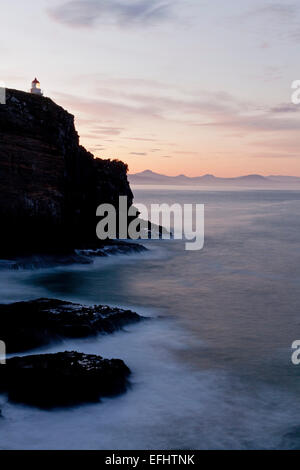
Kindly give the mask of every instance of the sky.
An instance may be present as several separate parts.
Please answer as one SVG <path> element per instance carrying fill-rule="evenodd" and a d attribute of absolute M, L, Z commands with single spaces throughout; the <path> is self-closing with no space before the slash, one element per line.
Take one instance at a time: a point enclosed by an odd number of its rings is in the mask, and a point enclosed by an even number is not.
<path fill-rule="evenodd" d="M 291 83 L 300 78 L 299 54 L 300 34 L 300 1 L 242 0 L 40 0 L 0 0 L 1 14 L 0 43 L 0 79 L 7 87 L 28 91 L 32 80 L 37 77 L 45 94 L 73 114 L 81 143 L 96 156 L 104 158 L 118 158 L 128 163 L 130 172 L 134 173 L 148 169 L 170 175 L 184 174 L 191 176 L 210 174 L 226 177 L 257 173 L 264 175 L 276 174 L 300 176 L 300 106 L 291 103 Z"/>

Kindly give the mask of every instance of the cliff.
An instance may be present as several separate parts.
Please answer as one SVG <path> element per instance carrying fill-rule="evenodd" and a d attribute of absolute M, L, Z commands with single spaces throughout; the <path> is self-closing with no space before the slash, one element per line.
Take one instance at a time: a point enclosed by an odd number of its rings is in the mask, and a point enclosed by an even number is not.
<path fill-rule="evenodd" d="M 0 255 L 46 251 L 48 252 L 83 247 L 96 244 L 95 230 L 96 226 L 96 209 L 99 204 L 109 202 L 117 206 L 119 195 L 126 195 L 131 205 L 133 198 L 127 178 L 127 165 L 119 161 L 97 159 L 79 144 L 79 138 L 74 125 L 74 117 L 50 99 L 15 90 L 7 89 L 7 101 L 5 105 L 0 105 L 0 200 L 1 238 Z"/>

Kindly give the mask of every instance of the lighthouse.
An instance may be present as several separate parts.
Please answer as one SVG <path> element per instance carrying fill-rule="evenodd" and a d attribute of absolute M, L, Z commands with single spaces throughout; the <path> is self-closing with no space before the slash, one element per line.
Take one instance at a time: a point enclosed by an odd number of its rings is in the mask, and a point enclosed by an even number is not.
<path fill-rule="evenodd" d="M 32 84 L 30 92 L 33 94 L 39 95 L 41 96 L 43 95 L 42 91 L 40 87 L 40 82 L 39 82 L 36 77 L 32 82 Z"/>

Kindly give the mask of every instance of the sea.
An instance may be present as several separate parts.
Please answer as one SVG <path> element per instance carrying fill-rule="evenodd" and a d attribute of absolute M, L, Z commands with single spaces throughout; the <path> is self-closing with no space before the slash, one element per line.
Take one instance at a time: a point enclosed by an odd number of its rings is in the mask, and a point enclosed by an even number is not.
<path fill-rule="evenodd" d="M 11 403 L 4 394 L 0 396 L 0 449 L 291 449 L 300 449 L 300 366 L 292 363 L 292 343 L 300 337 L 300 190 L 247 190 L 186 187 L 138 186 L 133 188 L 136 203 L 205 204 L 205 239 L 203 248 L 198 251 L 186 251 L 184 240 L 149 240 L 141 242 L 149 249 L 144 253 L 97 258 L 93 265 L 76 265 L 44 269 L 0 270 L 0 299 L 2 303 L 45 297 L 62 299 L 89 305 L 104 304 L 129 308 L 150 319 L 113 334 L 78 340 L 69 340 L 32 351 L 28 354 L 74 350 L 124 360 L 132 371 L 129 390 L 120 396 L 102 399 L 99 403 L 47 410 Z"/>

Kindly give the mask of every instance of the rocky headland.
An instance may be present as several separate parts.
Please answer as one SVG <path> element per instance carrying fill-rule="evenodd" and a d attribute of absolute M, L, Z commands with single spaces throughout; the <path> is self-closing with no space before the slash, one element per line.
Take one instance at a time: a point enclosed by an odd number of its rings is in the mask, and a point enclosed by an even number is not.
<path fill-rule="evenodd" d="M 0 106 L 0 215 L 1 219 L 0 258 L 10 259 L 18 256 L 27 256 L 33 253 L 52 255 L 74 256 L 74 249 L 96 249 L 99 245 L 99 241 L 96 237 L 96 208 L 103 203 L 111 203 L 118 209 L 119 196 L 127 196 L 128 206 L 132 204 L 134 198 L 127 179 L 127 165 L 119 160 L 107 160 L 96 158 L 79 143 L 79 137 L 74 125 L 74 116 L 48 98 L 16 90 L 6 89 L 6 104 Z"/>
<path fill-rule="evenodd" d="M 128 207 L 132 205 L 133 197 L 127 178 L 127 165 L 121 161 L 97 159 L 81 145 L 74 124 L 74 117 L 48 98 L 15 90 L 6 89 L 6 104 L 0 106 L 0 269 L 19 269 L 51 266 L 59 264 L 90 263 L 96 258 L 118 253 L 139 252 L 146 250 L 142 245 L 118 240 L 99 241 L 96 237 L 96 208 L 103 203 L 110 203 L 119 211 L 119 196 L 127 196 Z M 43 354 L 9 358 L 5 365 L 0 364 L 0 391 L 6 394 L 10 400 L 43 407 L 65 406 L 90 401 L 98 401 L 100 397 L 120 393 L 126 389 L 130 370 L 121 359 L 106 359 L 72 351 L 53 354 Z M 92 307 L 54 299 L 38 299 L 31 301 L 0 305 L 0 340 L 5 342 L 8 353 L 13 354 L 27 351 L 69 338 L 81 338 L 114 332 L 129 324 L 138 322 L 143 318 L 133 311 L 100 305 Z"/>

